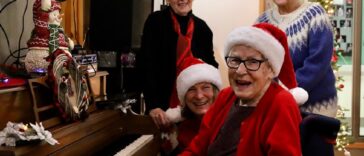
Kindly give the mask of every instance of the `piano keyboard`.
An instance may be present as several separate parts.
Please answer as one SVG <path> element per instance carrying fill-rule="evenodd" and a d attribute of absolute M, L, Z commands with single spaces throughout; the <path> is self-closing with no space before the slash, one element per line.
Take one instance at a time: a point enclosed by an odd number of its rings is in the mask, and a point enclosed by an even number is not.
<path fill-rule="evenodd" d="M 123 149 L 114 155 L 117 156 L 131 156 L 133 155 L 145 145 L 147 144 L 153 140 L 153 135 L 143 135 L 137 139 Z"/>

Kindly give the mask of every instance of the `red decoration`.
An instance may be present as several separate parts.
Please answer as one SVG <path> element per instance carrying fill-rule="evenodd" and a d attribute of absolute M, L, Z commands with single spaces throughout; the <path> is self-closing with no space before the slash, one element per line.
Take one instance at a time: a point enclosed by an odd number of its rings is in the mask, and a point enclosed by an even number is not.
<path fill-rule="evenodd" d="M 335 62 L 334 63 L 338 61 L 338 57 L 335 50 L 334 50 L 332 58 L 331 57 L 331 62 Z"/>
<path fill-rule="evenodd" d="M 341 84 L 339 86 L 340 89 L 344 88 L 344 86 L 345 85 Z"/>

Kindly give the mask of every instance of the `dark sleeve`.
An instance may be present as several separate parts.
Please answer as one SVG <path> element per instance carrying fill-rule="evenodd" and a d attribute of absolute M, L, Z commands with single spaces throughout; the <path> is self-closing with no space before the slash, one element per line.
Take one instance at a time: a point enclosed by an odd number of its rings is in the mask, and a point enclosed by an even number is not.
<path fill-rule="evenodd" d="M 218 64 L 216 60 L 215 60 L 213 48 L 213 34 L 211 30 L 207 24 L 202 20 L 196 17 L 195 20 L 195 29 L 193 38 L 192 43 L 192 49 L 194 56 L 201 59 L 205 62 L 217 68 L 218 68 Z"/>
<path fill-rule="evenodd" d="M 155 35 L 159 32 L 158 23 L 158 15 L 155 13 L 151 13 L 153 14 L 149 15 L 144 25 L 141 47 L 139 54 L 137 54 L 137 64 L 140 86 L 140 91 L 143 92 L 145 100 L 148 110 L 156 108 L 161 106 L 161 101 L 157 100 L 160 98 L 155 92 L 158 88 L 156 68 L 158 68 L 157 61 L 153 61 L 157 54 L 154 52 L 157 45 L 155 41 L 159 35 Z M 167 108 L 167 103 L 166 106 Z"/>
<path fill-rule="evenodd" d="M 162 52 L 165 51 L 162 46 L 164 46 L 169 43 L 162 43 L 163 37 L 161 23 L 164 24 L 163 22 L 164 15 L 162 15 L 160 11 L 150 14 L 145 23 L 143 31 L 141 49 L 139 55 L 137 55 L 137 68 L 139 74 L 140 84 L 140 89 L 143 93 L 146 104 L 147 110 L 150 110 L 156 108 L 160 108 L 165 110 L 169 107 L 170 87 L 171 83 L 169 82 L 170 77 L 166 71 L 170 71 L 165 68 L 173 68 L 171 67 L 166 67 L 165 63 L 167 58 L 171 56 L 167 56 Z"/>
<path fill-rule="evenodd" d="M 338 133 L 340 129 L 340 120 L 333 118 L 317 114 L 302 112 L 303 119 L 300 125 L 302 152 L 303 155 L 334 155 L 334 148 Z"/>

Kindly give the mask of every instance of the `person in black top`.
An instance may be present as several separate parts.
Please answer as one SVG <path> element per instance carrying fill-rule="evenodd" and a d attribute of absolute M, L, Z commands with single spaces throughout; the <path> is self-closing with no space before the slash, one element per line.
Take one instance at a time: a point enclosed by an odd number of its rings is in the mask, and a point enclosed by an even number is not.
<path fill-rule="evenodd" d="M 165 110 L 170 107 L 176 107 L 176 105 L 169 105 L 175 103 L 178 98 L 176 94 L 175 83 L 178 66 L 183 59 L 188 56 L 192 56 L 198 58 L 211 65 L 218 68 L 218 64 L 214 58 L 213 45 L 213 35 L 211 30 L 203 20 L 192 14 L 192 0 L 167 0 L 169 6 L 165 9 L 161 11 L 157 11 L 149 15 L 145 23 L 142 37 L 141 50 L 136 56 L 136 67 L 139 74 L 141 91 L 144 94 L 147 110 L 158 127 L 163 127 L 168 126 L 170 122 L 166 117 Z"/>

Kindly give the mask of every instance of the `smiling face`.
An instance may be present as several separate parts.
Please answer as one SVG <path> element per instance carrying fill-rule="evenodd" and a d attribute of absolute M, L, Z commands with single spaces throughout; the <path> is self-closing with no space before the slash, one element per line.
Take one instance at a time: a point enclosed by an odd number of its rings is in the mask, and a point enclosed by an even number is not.
<path fill-rule="evenodd" d="M 205 114 L 211 105 L 214 101 L 215 96 L 214 95 L 214 88 L 212 84 L 208 82 L 200 82 L 202 83 L 198 83 L 188 89 L 185 96 L 185 104 L 186 102 L 188 108 L 196 115 L 200 116 Z"/>
<path fill-rule="evenodd" d="M 255 71 L 248 71 L 242 62 L 237 69 L 228 68 L 229 81 L 232 88 L 236 96 L 242 100 L 248 102 L 255 102 L 264 94 L 266 86 L 270 84 L 274 75 L 273 71 L 267 61 L 262 62 L 259 69 Z M 241 45 L 237 45 L 232 47 L 230 52 L 229 57 L 234 57 L 239 58 L 242 60 L 254 59 L 257 60 L 264 60 L 264 58 L 259 51 L 256 50 L 247 46 Z"/>
<path fill-rule="evenodd" d="M 170 5 L 174 12 L 178 15 L 183 16 L 187 16 L 187 15 L 192 9 L 192 1 L 194 0 L 167 0 L 167 1 Z"/>

